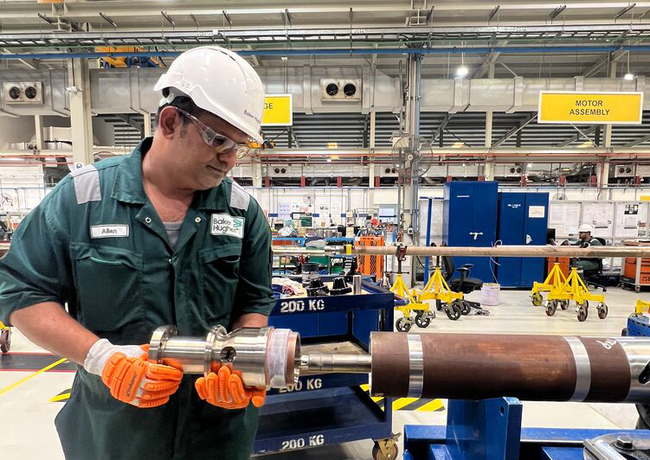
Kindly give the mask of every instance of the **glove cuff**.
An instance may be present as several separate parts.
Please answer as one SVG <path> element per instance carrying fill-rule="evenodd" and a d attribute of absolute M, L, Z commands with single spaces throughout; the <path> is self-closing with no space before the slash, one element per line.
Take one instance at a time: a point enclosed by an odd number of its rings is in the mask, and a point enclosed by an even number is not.
<path fill-rule="evenodd" d="M 122 353 L 128 357 L 137 358 L 141 357 L 145 353 L 141 347 L 136 345 L 116 346 L 106 339 L 100 339 L 90 348 L 84 362 L 83 366 L 86 371 L 101 377 L 104 367 L 112 355 L 118 352 Z"/>
<path fill-rule="evenodd" d="M 106 339 L 100 339 L 92 345 L 88 352 L 83 364 L 84 369 L 89 373 L 97 375 L 101 377 L 102 372 L 105 365 L 108 361 L 111 355 L 116 352 L 116 347 L 111 342 Z"/>

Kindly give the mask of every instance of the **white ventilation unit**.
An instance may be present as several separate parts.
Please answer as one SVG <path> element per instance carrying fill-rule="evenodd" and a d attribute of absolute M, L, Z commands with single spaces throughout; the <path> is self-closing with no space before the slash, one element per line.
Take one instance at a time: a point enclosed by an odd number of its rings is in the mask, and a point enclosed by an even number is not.
<path fill-rule="evenodd" d="M 379 176 L 382 177 L 392 177 L 397 178 L 399 175 L 399 169 L 393 166 L 389 165 L 381 165 L 379 171 Z"/>
<path fill-rule="evenodd" d="M 361 101 L 361 79 L 329 79 L 325 78 L 321 80 L 321 99 L 324 101 Z"/>
<path fill-rule="evenodd" d="M 634 165 L 626 164 L 628 165 L 622 164 L 614 166 L 614 178 L 633 178 L 635 175 L 635 169 Z"/>
<path fill-rule="evenodd" d="M 42 86 L 41 82 L 3 82 L 3 99 L 5 103 L 12 104 L 43 104 Z"/>

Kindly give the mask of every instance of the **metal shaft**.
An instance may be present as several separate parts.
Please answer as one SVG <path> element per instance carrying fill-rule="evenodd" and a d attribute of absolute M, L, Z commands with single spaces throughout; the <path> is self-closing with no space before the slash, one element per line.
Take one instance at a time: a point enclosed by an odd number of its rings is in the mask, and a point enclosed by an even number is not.
<path fill-rule="evenodd" d="M 650 402 L 650 386 L 646 382 L 650 380 L 650 338 L 588 338 L 578 337 L 472 334 L 410 334 L 374 332 L 371 338 L 372 361 L 371 392 L 377 396 L 467 399 L 479 399 L 508 396 L 526 400 L 608 402 Z"/>
<path fill-rule="evenodd" d="M 347 354 L 323 353 L 317 353 L 315 354 L 309 354 L 301 356 L 297 364 L 302 376 L 306 373 L 371 373 L 371 359 L 370 355 Z"/>
<path fill-rule="evenodd" d="M 477 247 L 459 247 L 443 246 L 437 247 L 405 246 L 405 255 L 434 256 L 480 256 L 503 257 L 572 257 L 595 258 L 620 257 L 650 257 L 650 246 L 592 246 L 585 248 L 574 246 L 515 246 Z M 352 249 L 357 255 L 398 255 L 398 246 L 357 246 Z"/>

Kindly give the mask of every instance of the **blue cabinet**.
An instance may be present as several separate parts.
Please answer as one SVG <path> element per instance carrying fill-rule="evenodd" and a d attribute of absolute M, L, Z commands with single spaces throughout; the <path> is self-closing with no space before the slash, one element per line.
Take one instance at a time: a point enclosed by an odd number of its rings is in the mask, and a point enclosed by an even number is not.
<path fill-rule="evenodd" d="M 548 219 L 548 208 L 549 198 L 547 193 L 500 192 L 499 197 L 498 239 L 504 245 L 545 245 Z M 497 278 L 502 287 L 532 287 L 534 281 L 543 281 L 544 271 L 544 258 L 518 258 L 498 258 Z"/>
<path fill-rule="evenodd" d="M 497 232 L 497 217 L 498 195 L 497 182 L 472 182 L 458 181 L 445 184 L 444 191 L 443 214 L 443 241 L 450 246 L 477 247 L 488 247 L 495 244 Z M 494 282 L 494 265 L 490 257 L 453 257 L 454 264 L 457 268 L 467 263 L 475 265 L 471 270 L 471 277 L 480 279 L 485 282 Z"/>

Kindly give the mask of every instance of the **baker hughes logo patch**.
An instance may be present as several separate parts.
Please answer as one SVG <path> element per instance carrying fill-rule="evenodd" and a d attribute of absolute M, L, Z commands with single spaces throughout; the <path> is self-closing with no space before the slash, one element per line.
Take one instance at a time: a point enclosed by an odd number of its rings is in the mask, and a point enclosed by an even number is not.
<path fill-rule="evenodd" d="M 211 235 L 225 235 L 239 238 L 243 238 L 244 234 L 244 226 L 245 218 L 241 217 L 234 217 L 227 214 L 212 214 L 211 221 Z"/>

